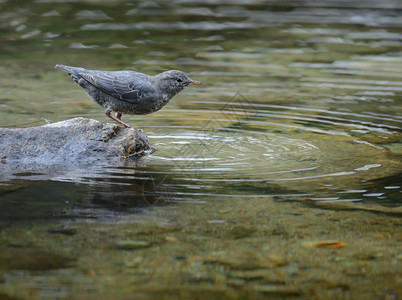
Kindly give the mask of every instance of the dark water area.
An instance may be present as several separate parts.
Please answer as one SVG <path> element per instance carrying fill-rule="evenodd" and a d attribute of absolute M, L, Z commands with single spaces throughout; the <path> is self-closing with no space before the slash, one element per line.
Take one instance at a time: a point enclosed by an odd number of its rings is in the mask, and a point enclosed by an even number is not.
<path fill-rule="evenodd" d="M 10 176 L 0 176 L 0 297 L 77 299 L 86 298 L 194 299 L 194 295 L 219 299 L 289 298 L 396 299 L 402 295 L 400 287 L 402 170 L 401 154 L 402 94 L 402 3 L 397 1 L 115 1 L 0 0 L 0 127 L 38 126 L 77 117 L 91 118 L 105 123 L 111 121 L 66 74 L 54 69 L 54 65 L 61 64 L 106 70 L 133 70 L 153 75 L 169 69 L 180 69 L 205 85 L 187 88 L 156 113 L 145 116 L 123 116 L 124 121 L 146 132 L 155 151 L 138 159 L 67 171 L 18 170 Z"/>

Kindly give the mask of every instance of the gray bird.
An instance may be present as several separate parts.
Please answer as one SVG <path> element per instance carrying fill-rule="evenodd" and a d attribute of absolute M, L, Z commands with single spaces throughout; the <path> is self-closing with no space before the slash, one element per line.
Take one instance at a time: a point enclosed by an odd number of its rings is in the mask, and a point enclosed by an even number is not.
<path fill-rule="evenodd" d="M 83 68 L 60 65 L 54 67 L 65 72 L 71 76 L 73 80 L 81 86 L 91 98 L 95 102 L 105 108 L 105 114 L 109 117 L 125 127 L 131 127 L 125 123 L 121 119 L 122 114 L 141 115 L 149 114 L 159 110 L 168 103 L 168 101 L 185 88 L 190 85 L 200 85 L 202 82 L 191 80 L 184 72 L 177 70 L 166 71 L 157 75 L 152 76 L 133 71 L 111 71 L 87 70 Z M 111 112 L 116 112 L 116 116 L 112 116 Z"/>

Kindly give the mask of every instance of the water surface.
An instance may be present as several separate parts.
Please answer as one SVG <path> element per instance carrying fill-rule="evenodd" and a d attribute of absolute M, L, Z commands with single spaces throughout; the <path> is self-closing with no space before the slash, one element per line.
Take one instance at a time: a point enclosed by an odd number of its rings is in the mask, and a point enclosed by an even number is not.
<path fill-rule="evenodd" d="M 401 181 L 402 65 L 401 4 L 397 1 L 307 1 L 246 1 L 230 2 L 156 1 L 39 1 L 2 1 L 0 5 L 1 50 L 0 125 L 10 127 L 36 126 L 80 116 L 109 122 L 102 108 L 90 102 L 86 94 L 66 74 L 53 69 L 56 63 L 106 70 L 133 70 L 153 74 L 170 69 L 181 69 L 204 86 L 190 87 L 175 97 L 165 108 L 149 116 L 123 116 L 125 121 L 145 131 L 156 151 L 136 161 L 127 161 L 93 170 L 54 174 L 20 173 L 0 183 L 1 220 L 5 224 L 5 251 L 16 244 L 43 257 L 48 254 L 43 248 L 55 249 L 57 254 L 49 269 L 60 269 L 55 277 L 46 277 L 55 287 L 63 271 L 84 281 L 90 278 L 94 294 L 100 295 L 98 275 L 112 274 L 109 280 L 118 282 L 115 256 L 108 250 L 127 240 L 147 240 L 156 260 L 163 251 L 187 261 L 195 278 L 185 275 L 179 258 L 169 265 L 181 274 L 178 284 L 202 286 L 202 291 L 218 297 L 256 297 L 270 295 L 295 297 L 348 292 L 363 298 L 360 289 L 338 281 L 333 288 L 310 283 L 301 273 L 303 263 L 293 258 L 283 258 L 280 243 L 286 248 L 291 240 L 347 238 L 350 244 L 363 232 L 380 231 L 392 247 L 387 250 L 373 250 L 374 256 L 381 252 L 391 271 L 398 259 L 393 241 L 400 239 L 396 232 L 401 200 Z M 281 257 L 285 277 L 269 282 L 267 273 L 256 281 L 232 273 L 237 267 L 224 262 L 214 251 L 226 251 L 230 246 L 241 254 L 252 243 L 259 255 L 269 248 Z M 165 272 L 149 274 L 152 262 L 147 253 L 125 258 L 135 266 L 132 280 L 169 286 Z M 298 220 L 286 217 L 289 211 L 306 216 L 303 222 L 318 214 L 317 227 L 328 226 L 326 234 L 320 234 L 319 228 L 294 233 L 292 228 L 301 226 Z M 5 267 L 3 289 L 7 294 L 25 297 L 28 287 L 17 293 L 17 273 L 9 271 L 25 267 Z M 368 238 L 350 254 L 334 254 L 333 261 L 342 261 L 346 265 L 375 243 Z M 57 292 L 48 290 L 49 295 L 68 297 L 82 291 L 71 281 Z M 65 232 L 59 229 L 71 224 L 73 244 L 59 249 L 53 237 L 59 235 L 66 244 Z M 329 221 L 336 215 L 347 224 L 352 217 L 364 223 L 339 230 L 340 223 Z M 265 211 L 269 219 L 275 210 L 279 219 L 264 223 L 258 215 Z M 376 264 L 369 275 L 346 275 L 377 278 L 382 267 Z M 86 249 L 78 262 L 68 259 L 76 249 Z M 396 293 L 391 282 L 389 288 L 383 288 L 376 294 L 392 296 Z M 98 249 L 97 261 L 88 262 L 90 247 Z M 231 272 L 222 274 L 209 268 L 211 262 Z M 33 248 L 31 236 L 44 236 L 41 242 Z M 20 236 L 26 243 L 10 241 L 8 234 Z M 43 286 L 33 293 L 40 298 L 47 292 Z M 99 240 L 101 231 L 110 238 L 105 245 Z M 172 251 L 175 243 L 185 250 L 180 255 Z M 287 287 L 292 293 L 282 295 L 278 285 Z M 240 231 L 249 240 L 243 241 L 231 230 Z M 96 230 L 81 224 L 104 224 Z M 302 280 L 291 280 L 291 268 Z M 372 218 L 381 220 L 366 226 L 364 221 Z M 202 250 L 193 245 L 200 245 L 204 239 L 208 247 Z M 198 250 L 208 256 L 197 261 Z M 240 294 L 228 292 L 228 287 L 241 290 Z M 100 263 L 106 256 L 111 261 L 107 266 Z M 387 222 L 394 225 L 384 231 L 383 225 Z M 322 253 L 323 269 L 329 268 Z M 305 263 L 310 269 L 311 258 L 305 257 Z M 336 270 L 341 281 L 341 275 L 350 271 Z M 278 232 L 282 239 L 268 238 Z M 137 234 L 148 229 L 149 237 Z M 28 233 L 26 226 L 33 226 L 33 233 Z M 175 288 L 166 294 L 177 296 Z M 195 271 L 197 263 L 205 269 Z M 146 288 L 142 295 L 153 294 Z M 38 277 L 31 277 L 33 287 Z"/>

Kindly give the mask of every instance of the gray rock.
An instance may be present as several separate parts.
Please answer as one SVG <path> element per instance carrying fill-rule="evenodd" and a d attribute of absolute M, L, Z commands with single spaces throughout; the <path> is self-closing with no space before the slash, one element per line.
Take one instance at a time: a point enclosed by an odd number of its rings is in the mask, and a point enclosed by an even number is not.
<path fill-rule="evenodd" d="M 141 131 L 131 128 L 125 128 L 112 124 L 103 124 L 99 121 L 83 118 L 75 118 L 38 127 L 24 128 L 0 128 L 0 180 L 19 178 L 26 176 L 38 175 L 39 179 L 48 178 L 68 172 L 78 174 L 92 171 L 109 166 L 119 166 L 128 158 L 138 157 L 147 152 L 152 150 L 145 134 Z"/>

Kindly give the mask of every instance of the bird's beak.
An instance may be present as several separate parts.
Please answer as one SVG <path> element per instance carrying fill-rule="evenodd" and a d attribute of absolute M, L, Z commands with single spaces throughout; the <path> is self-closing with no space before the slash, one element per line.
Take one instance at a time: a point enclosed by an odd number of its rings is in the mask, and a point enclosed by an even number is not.
<path fill-rule="evenodd" d="M 192 81 L 188 84 L 191 85 L 202 85 L 203 83 L 199 81 Z"/>

